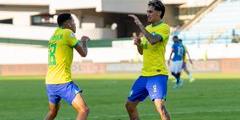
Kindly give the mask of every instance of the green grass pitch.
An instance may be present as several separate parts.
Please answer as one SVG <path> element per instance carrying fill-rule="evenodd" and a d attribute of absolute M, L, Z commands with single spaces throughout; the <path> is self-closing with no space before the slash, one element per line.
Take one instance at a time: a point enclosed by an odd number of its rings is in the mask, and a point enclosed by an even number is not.
<path fill-rule="evenodd" d="M 199 74 L 194 76 L 198 79 L 194 82 L 190 84 L 186 79 L 184 82 L 184 86 L 179 89 L 172 89 L 173 83 L 171 78 L 169 81 L 167 103 L 167 107 L 172 117 L 172 120 L 238 120 L 240 116 L 240 75 L 223 75 L 215 73 L 217 74 Z M 136 74 L 134 75 L 114 74 L 112 75 L 85 75 L 77 76 L 74 80 L 83 90 L 84 97 L 90 109 L 89 120 L 128 120 L 128 116 L 125 110 L 124 105 L 130 89 L 131 85 L 137 76 Z M 42 120 L 47 112 L 48 108 L 48 104 L 43 77 L 0 77 L 0 120 Z M 159 120 L 159 117 L 151 101 L 148 98 L 138 106 L 141 120 Z M 61 108 L 57 117 L 56 120 L 74 120 L 76 113 L 66 102 L 62 101 Z"/>

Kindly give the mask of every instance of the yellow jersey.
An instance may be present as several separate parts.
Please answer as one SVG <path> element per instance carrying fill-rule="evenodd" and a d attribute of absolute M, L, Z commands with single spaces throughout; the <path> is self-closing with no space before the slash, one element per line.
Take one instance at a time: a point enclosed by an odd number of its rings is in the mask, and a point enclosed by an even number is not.
<path fill-rule="evenodd" d="M 187 49 L 185 45 L 183 45 L 185 53 L 184 51 L 183 60 L 183 62 L 187 62 L 187 58 L 186 53 L 187 53 Z"/>
<path fill-rule="evenodd" d="M 72 81 L 71 78 L 71 66 L 73 58 L 73 49 L 78 43 L 78 41 L 75 36 L 73 32 L 69 29 L 57 28 L 49 41 L 48 46 L 48 71 L 46 77 L 46 84 L 61 84 L 66 83 Z"/>
<path fill-rule="evenodd" d="M 163 75 L 168 75 L 168 71 L 167 67 L 165 63 L 165 57 L 166 45 L 168 41 L 170 32 L 170 27 L 165 23 L 162 22 L 157 25 L 154 26 L 151 24 L 145 27 L 145 29 L 149 32 L 154 35 L 159 35 L 162 37 L 162 41 L 157 43 L 153 45 L 150 44 L 146 38 L 147 37 L 142 37 L 141 39 L 141 43 L 143 50 L 143 61 L 142 76 L 146 76 Z"/>

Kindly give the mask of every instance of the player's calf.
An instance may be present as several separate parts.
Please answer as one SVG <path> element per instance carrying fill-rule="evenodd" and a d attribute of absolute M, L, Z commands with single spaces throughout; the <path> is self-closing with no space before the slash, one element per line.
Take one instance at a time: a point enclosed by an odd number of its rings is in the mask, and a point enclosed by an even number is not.
<path fill-rule="evenodd" d="M 72 100 L 72 105 L 73 107 L 78 113 L 76 120 L 87 120 L 88 115 L 89 113 L 89 109 L 84 100 L 82 96 L 78 93 L 75 97 L 73 101 Z"/>
<path fill-rule="evenodd" d="M 158 110 L 161 115 L 162 120 L 170 120 L 170 116 L 166 109 L 167 108 L 163 105 L 161 106 L 160 107 Z"/>
<path fill-rule="evenodd" d="M 54 110 L 49 110 L 44 120 L 54 120 L 54 119 L 57 115 L 58 111 Z"/>
<path fill-rule="evenodd" d="M 166 106 L 165 108 L 164 101 L 162 100 L 157 99 L 154 101 L 155 103 L 156 108 L 160 115 L 162 120 L 170 120 L 170 116 L 168 112 L 167 111 Z"/>
<path fill-rule="evenodd" d="M 57 116 L 57 112 L 51 111 L 49 111 L 46 116 L 45 119 L 46 120 L 52 120 Z"/>
<path fill-rule="evenodd" d="M 45 120 L 53 120 L 57 115 L 60 105 L 61 104 L 53 104 L 49 102 L 49 110 L 45 118 Z"/>
<path fill-rule="evenodd" d="M 129 100 L 125 105 L 125 106 L 130 118 L 130 120 L 139 120 L 138 114 L 136 106 L 137 106 L 138 102 L 137 103 L 133 102 L 129 102 Z"/>

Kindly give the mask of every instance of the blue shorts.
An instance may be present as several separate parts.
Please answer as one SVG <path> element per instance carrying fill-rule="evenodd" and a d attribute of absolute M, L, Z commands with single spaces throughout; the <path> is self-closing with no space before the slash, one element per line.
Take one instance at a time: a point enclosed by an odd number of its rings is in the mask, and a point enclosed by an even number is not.
<path fill-rule="evenodd" d="M 50 102 L 54 104 L 58 104 L 62 98 L 63 99 L 67 102 L 67 103 L 71 105 L 73 100 L 75 97 L 77 93 L 82 92 L 82 90 L 78 88 L 78 86 L 71 81 L 71 82 L 66 83 L 62 84 L 48 84 L 46 85 L 47 93 L 49 101 Z"/>
<path fill-rule="evenodd" d="M 133 102 L 138 100 L 141 101 L 142 101 L 149 95 L 152 101 L 156 100 L 154 99 L 159 99 L 166 100 L 167 90 L 167 86 L 168 76 L 166 75 L 157 75 L 155 76 L 148 76 L 150 77 L 141 76 L 136 80 L 131 89 L 130 96 L 129 94 L 128 100 Z"/>

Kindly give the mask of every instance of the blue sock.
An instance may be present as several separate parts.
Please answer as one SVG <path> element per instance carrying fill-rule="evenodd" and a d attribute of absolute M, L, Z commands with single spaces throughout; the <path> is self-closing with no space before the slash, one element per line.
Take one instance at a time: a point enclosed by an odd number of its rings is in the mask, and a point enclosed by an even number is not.
<path fill-rule="evenodd" d="M 176 84 L 178 84 L 180 83 L 180 73 L 175 74 L 176 76 L 176 81 L 177 79 Z"/>
<path fill-rule="evenodd" d="M 172 72 L 172 74 L 176 79 L 176 84 L 179 84 L 180 80 L 180 73 L 176 73 Z"/>

